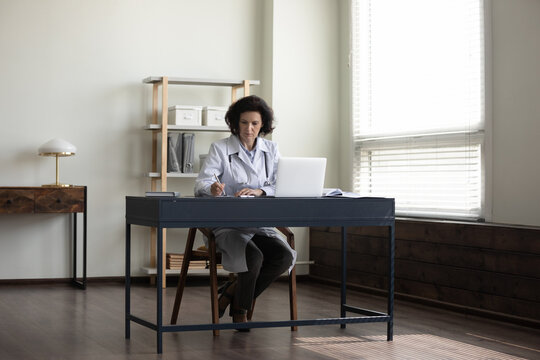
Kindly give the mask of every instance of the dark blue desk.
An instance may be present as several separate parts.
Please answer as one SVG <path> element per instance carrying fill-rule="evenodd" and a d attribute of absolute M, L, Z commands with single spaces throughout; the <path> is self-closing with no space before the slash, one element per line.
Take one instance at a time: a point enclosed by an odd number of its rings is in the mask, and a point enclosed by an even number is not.
<path fill-rule="evenodd" d="M 391 341 L 393 337 L 394 263 L 394 236 L 395 214 L 394 199 L 382 198 L 264 198 L 230 198 L 226 197 L 210 198 L 152 198 L 127 196 L 126 201 L 126 236 L 125 325 L 125 337 L 130 339 L 130 321 L 136 322 L 157 332 L 157 352 L 162 353 L 162 333 L 168 332 L 225 329 L 301 326 L 308 325 L 341 324 L 342 329 L 348 323 L 387 322 L 387 340 Z M 162 291 L 163 263 L 163 249 L 162 228 L 173 228 L 219 227 L 219 226 L 242 227 L 282 226 L 287 227 L 338 226 L 342 228 L 342 249 L 341 254 L 342 266 L 340 318 L 331 318 L 261 322 L 185 325 L 163 325 L 162 316 Z M 346 230 L 347 226 L 388 226 L 389 260 L 388 307 L 386 313 L 363 309 L 346 304 Z M 131 314 L 130 304 L 131 270 L 131 225 L 157 227 L 157 305 L 156 324 Z M 346 316 L 347 311 L 361 316 Z"/>

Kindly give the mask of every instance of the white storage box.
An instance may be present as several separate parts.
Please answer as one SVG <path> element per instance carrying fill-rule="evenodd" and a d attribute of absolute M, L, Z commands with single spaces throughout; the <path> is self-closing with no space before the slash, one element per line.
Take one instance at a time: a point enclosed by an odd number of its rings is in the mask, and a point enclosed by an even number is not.
<path fill-rule="evenodd" d="M 174 125 L 182 125 L 199 126 L 202 124 L 201 119 L 202 110 L 202 106 L 175 105 L 168 108 L 168 120 L 169 124 Z"/>
<path fill-rule="evenodd" d="M 208 126 L 226 126 L 225 117 L 228 107 L 206 106 L 203 110 L 203 125 Z"/>

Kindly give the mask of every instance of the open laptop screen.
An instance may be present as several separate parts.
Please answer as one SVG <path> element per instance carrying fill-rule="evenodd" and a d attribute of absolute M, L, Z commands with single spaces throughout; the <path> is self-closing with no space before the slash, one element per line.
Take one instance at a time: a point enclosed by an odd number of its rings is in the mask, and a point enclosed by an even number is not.
<path fill-rule="evenodd" d="M 278 162 L 276 186 L 275 197 L 318 197 L 322 196 L 325 174 L 326 162 L 326 158 L 304 157 L 281 157 Z"/>

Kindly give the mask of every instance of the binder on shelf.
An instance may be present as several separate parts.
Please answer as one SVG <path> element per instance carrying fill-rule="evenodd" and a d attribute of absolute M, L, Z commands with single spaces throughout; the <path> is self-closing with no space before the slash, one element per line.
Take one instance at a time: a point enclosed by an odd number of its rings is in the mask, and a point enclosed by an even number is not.
<path fill-rule="evenodd" d="M 182 173 L 194 173 L 194 140 L 195 134 L 191 133 L 182 133 L 182 144 L 183 148 L 182 157 Z"/>
<path fill-rule="evenodd" d="M 178 160 L 179 166 L 178 172 L 182 172 L 183 156 L 183 139 L 182 134 L 178 133 L 176 135 L 177 140 L 176 147 L 176 155 Z"/>
<path fill-rule="evenodd" d="M 167 172 L 179 172 L 181 171 L 180 167 L 181 159 L 178 159 L 178 153 L 177 149 L 179 136 L 177 134 L 169 133 L 167 136 L 168 149 L 167 166 Z"/>

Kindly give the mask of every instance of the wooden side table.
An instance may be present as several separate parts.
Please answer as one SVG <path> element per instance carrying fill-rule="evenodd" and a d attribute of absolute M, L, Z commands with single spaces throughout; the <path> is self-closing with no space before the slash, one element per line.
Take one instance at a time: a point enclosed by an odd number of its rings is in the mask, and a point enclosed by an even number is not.
<path fill-rule="evenodd" d="M 54 213 L 73 213 L 73 256 L 72 254 L 73 267 L 72 284 L 82 289 L 86 289 L 87 275 L 87 186 L 71 186 L 69 187 L 0 187 L 0 214 Z M 77 276 L 77 214 L 82 212 L 83 218 L 83 273 L 81 281 Z"/>

